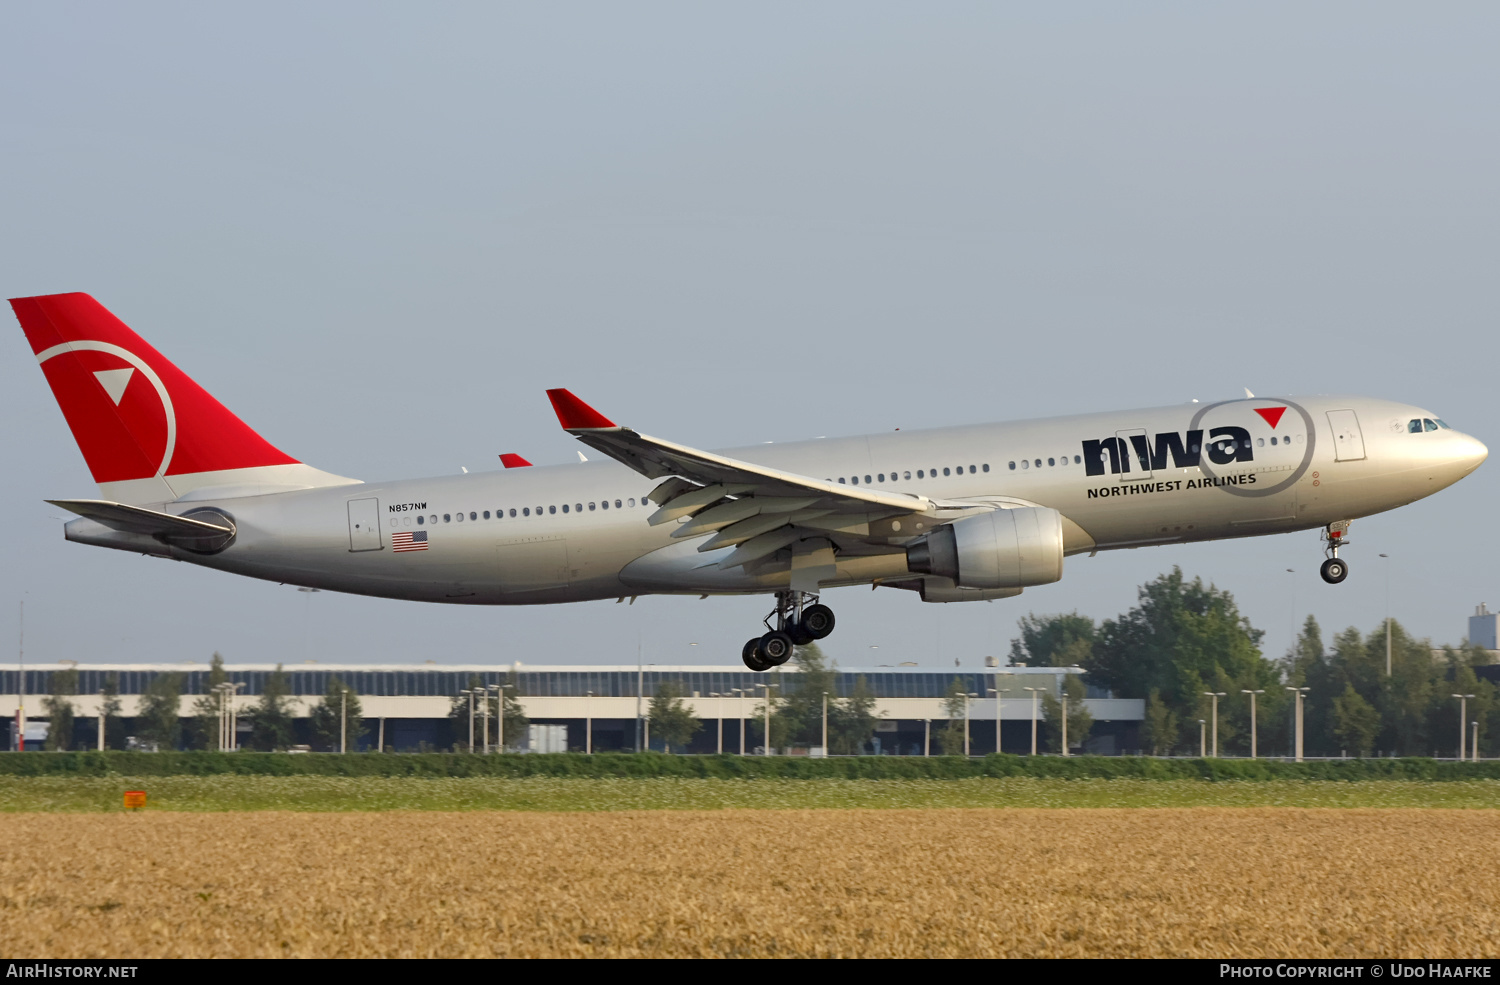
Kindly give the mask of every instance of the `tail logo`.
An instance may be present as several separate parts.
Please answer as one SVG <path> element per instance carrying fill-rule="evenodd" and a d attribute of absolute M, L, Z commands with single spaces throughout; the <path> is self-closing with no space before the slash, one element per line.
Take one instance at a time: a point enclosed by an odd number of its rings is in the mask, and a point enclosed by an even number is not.
<path fill-rule="evenodd" d="M 117 409 L 137 370 L 148 380 L 158 395 L 165 416 L 166 432 L 163 454 L 155 473 L 156 478 L 164 476 L 172 459 L 176 444 L 177 422 L 172 400 L 165 385 L 158 375 L 143 359 L 121 346 L 103 341 L 81 340 L 60 343 L 37 354 L 38 363 L 42 364 L 59 355 L 70 352 L 99 352 L 115 356 L 131 365 L 125 367 L 95 371 L 93 375 Z"/>

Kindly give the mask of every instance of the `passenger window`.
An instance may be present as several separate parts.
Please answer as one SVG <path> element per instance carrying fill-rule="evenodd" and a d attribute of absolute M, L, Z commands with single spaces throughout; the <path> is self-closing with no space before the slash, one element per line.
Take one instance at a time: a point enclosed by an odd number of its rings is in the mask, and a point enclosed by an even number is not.
<path fill-rule="evenodd" d="M 945 476 L 949 476 L 950 474 L 950 469 L 945 467 L 943 470 L 943 475 Z"/>
<path fill-rule="evenodd" d="M 872 480 L 870 475 L 866 475 L 864 478 L 865 484 L 871 484 Z"/>
<path fill-rule="evenodd" d="M 1278 444 L 1278 440 L 1277 436 L 1272 436 L 1270 440 L 1271 447 L 1276 447 Z"/>
<path fill-rule="evenodd" d="M 469 515 L 470 520 L 477 520 L 477 515 L 475 512 L 471 511 Z M 485 515 L 488 519 L 488 515 L 487 511 Z"/>
<path fill-rule="evenodd" d="M 596 503 L 591 501 L 588 505 L 588 509 L 593 512 L 596 508 Z"/>
<path fill-rule="evenodd" d="M 975 465 L 971 464 L 969 467 L 969 474 L 976 474 L 977 470 Z"/>
<path fill-rule="evenodd" d="M 511 508 L 509 512 L 510 517 L 514 518 L 517 514 L 516 508 Z"/>
<path fill-rule="evenodd" d="M 562 504 L 562 512 L 566 514 L 569 512 L 569 508 L 568 504 Z"/>
<path fill-rule="evenodd" d="M 990 470 L 990 464 L 986 463 L 982 465 L 982 471 L 987 474 Z"/>
<path fill-rule="evenodd" d="M 621 508 L 621 500 L 616 499 L 614 503 L 615 508 Z"/>
<path fill-rule="evenodd" d="M 530 508 L 523 508 L 522 512 L 523 516 L 528 516 L 529 518 L 531 512 Z"/>
<path fill-rule="evenodd" d="M 629 507 L 635 507 L 636 503 L 634 498 L 630 498 L 627 500 Z"/>
<path fill-rule="evenodd" d="M 451 521 L 451 514 L 443 514 L 443 522 L 446 523 Z"/>
<path fill-rule="evenodd" d="M 1016 462 L 1011 460 L 1008 464 L 1009 470 L 1016 470 Z"/>
<path fill-rule="evenodd" d="M 490 519 L 490 511 L 486 510 L 487 511 L 483 511 L 483 518 L 487 520 Z"/>
<path fill-rule="evenodd" d="M 1028 469 L 1030 466 L 1029 460 L 1022 460 L 1021 465 L 1022 469 Z"/>
<path fill-rule="evenodd" d="M 836 481 L 840 484 L 847 484 L 844 477 L 839 477 Z"/>
<path fill-rule="evenodd" d="M 911 480 L 912 476 L 910 471 L 904 471 L 904 480 Z"/>
<path fill-rule="evenodd" d="M 1073 464 L 1081 464 L 1081 455 L 1073 455 Z M 1196 445 L 1194 450 L 1196 451 Z"/>
<path fill-rule="evenodd" d="M 1420 419 L 1411 419 L 1408 424 L 1408 433 L 1421 433 L 1422 429 L 1422 423 Z"/>
<path fill-rule="evenodd" d="M 420 515 L 416 517 L 418 526 L 424 524 L 424 517 Z"/>
<path fill-rule="evenodd" d="M 428 520 L 431 525 L 436 525 L 438 521 L 437 515 L 433 514 L 434 515 L 429 515 Z"/>
<path fill-rule="evenodd" d="M 851 485 L 859 485 L 859 480 L 857 476 L 852 476 L 850 482 Z"/>
<path fill-rule="evenodd" d="M 557 507 L 554 505 L 548 507 L 549 514 L 557 514 Z"/>
<path fill-rule="evenodd" d="M 880 473 L 882 474 L 878 474 L 877 478 L 880 483 L 885 483 L 885 473 Z"/>
<path fill-rule="evenodd" d="M 1048 466 L 1055 466 L 1055 458 L 1048 458 L 1047 461 Z"/>
<path fill-rule="evenodd" d="M 574 503 L 575 512 L 583 512 L 583 505 L 580 503 Z"/>
<path fill-rule="evenodd" d="M 1036 467 L 1040 468 L 1042 465 L 1042 461 L 1040 458 L 1035 460 Z"/>
<path fill-rule="evenodd" d="M 1434 431 L 1438 430 L 1436 423 L 1430 419 L 1424 419 L 1424 427 L 1426 431 Z"/>
<path fill-rule="evenodd" d="M 1257 438 L 1256 443 L 1258 447 L 1265 447 L 1265 442 L 1264 438 Z"/>
<path fill-rule="evenodd" d="M 919 469 L 917 472 L 917 478 L 922 480 L 925 476 L 924 470 Z"/>

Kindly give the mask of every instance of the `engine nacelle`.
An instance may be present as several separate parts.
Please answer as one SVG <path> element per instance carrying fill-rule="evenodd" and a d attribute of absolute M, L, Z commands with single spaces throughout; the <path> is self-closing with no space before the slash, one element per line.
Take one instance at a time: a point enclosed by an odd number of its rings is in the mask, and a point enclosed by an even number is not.
<path fill-rule="evenodd" d="M 922 541 L 907 548 L 908 567 L 913 572 L 943 576 L 952 580 L 958 587 L 972 589 L 999 589 L 1041 585 L 1058 581 L 1062 577 L 1063 553 L 1063 534 L 1060 514 L 1051 508 L 1031 507 L 997 510 L 963 519 L 936 529 Z"/>

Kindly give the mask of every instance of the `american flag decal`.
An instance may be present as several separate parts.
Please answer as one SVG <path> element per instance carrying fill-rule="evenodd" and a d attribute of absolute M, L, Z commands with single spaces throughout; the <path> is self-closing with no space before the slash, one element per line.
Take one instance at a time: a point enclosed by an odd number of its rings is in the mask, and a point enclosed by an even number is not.
<path fill-rule="evenodd" d="M 428 550 L 428 531 L 398 531 L 391 534 L 392 545 L 394 552 L 400 552 Z"/>

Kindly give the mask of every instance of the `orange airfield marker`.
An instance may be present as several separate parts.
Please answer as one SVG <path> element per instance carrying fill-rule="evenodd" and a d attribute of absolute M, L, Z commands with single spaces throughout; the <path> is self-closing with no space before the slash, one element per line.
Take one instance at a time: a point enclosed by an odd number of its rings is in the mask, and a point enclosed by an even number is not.
<path fill-rule="evenodd" d="M 142 791 L 126 791 L 124 794 L 124 808 L 131 810 L 136 810 L 146 806 L 147 796 L 146 792 Z"/>

